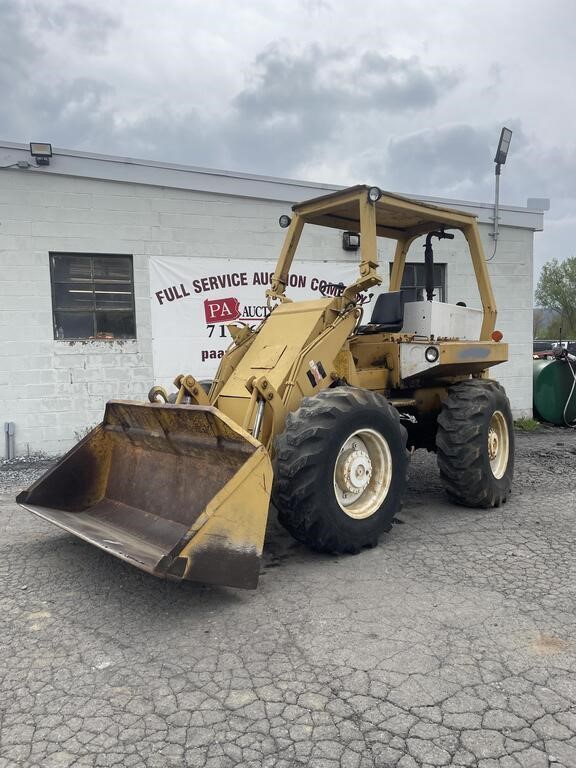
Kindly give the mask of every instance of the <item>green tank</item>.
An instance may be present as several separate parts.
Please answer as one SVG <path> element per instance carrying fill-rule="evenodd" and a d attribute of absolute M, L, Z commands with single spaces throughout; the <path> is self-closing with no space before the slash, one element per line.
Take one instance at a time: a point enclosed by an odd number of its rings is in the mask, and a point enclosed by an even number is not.
<path fill-rule="evenodd" d="M 568 397 L 572 391 L 569 404 L 566 410 L 565 419 L 569 422 L 576 420 L 576 387 L 572 388 L 574 384 L 574 379 L 571 367 L 576 371 L 576 363 L 571 364 L 565 360 L 533 360 L 533 398 L 534 408 L 540 418 L 545 421 L 557 425 L 564 425 L 564 411 Z"/>

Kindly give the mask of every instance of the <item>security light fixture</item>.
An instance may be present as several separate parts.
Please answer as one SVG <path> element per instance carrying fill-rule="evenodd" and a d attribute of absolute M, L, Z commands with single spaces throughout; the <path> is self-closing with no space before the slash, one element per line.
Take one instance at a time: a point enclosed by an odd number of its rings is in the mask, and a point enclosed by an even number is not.
<path fill-rule="evenodd" d="M 495 191 L 494 214 L 494 231 L 490 233 L 494 240 L 494 250 L 491 257 L 486 261 L 491 261 L 496 254 L 499 231 L 499 187 L 500 183 L 501 167 L 506 161 L 510 145 L 512 134 L 510 129 L 503 127 L 501 132 L 497 150 L 494 160 L 495 164 Z"/>
<path fill-rule="evenodd" d="M 30 153 L 35 158 L 37 166 L 46 166 L 50 164 L 50 159 L 52 156 L 52 145 L 49 143 L 30 142 Z"/>
<path fill-rule="evenodd" d="M 501 133 L 496 154 L 494 161 L 497 165 L 501 165 L 505 164 L 510 145 L 512 135 L 512 131 L 506 127 L 502 127 Z"/>
<path fill-rule="evenodd" d="M 351 231 L 344 231 L 342 235 L 342 246 L 343 250 L 348 251 L 357 251 L 360 246 L 360 236 L 358 233 Z"/>
<path fill-rule="evenodd" d="M 382 195 L 382 190 L 378 187 L 374 186 L 369 188 L 368 193 L 368 198 L 370 202 L 375 203 L 380 199 Z"/>
<path fill-rule="evenodd" d="M 291 223 L 291 219 L 288 215 L 284 214 L 279 217 L 279 224 L 281 228 L 287 228 L 289 227 Z"/>

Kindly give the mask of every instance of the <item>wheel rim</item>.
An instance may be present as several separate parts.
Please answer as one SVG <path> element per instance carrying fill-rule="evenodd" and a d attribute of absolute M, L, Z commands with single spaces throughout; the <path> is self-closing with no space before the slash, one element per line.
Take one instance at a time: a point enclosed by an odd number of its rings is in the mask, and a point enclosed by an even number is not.
<path fill-rule="evenodd" d="M 362 429 L 354 432 L 343 444 L 336 459 L 334 471 L 334 488 L 337 502 L 346 515 L 355 519 L 363 519 L 371 516 L 380 508 L 389 490 L 392 478 L 392 462 L 391 453 L 387 442 L 383 435 L 373 429 Z"/>
<path fill-rule="evenodd" d="M 493 413 L 490 423 L 488 433 L 488 454 L 492 473 L 496 479 L 502 478 L 506 471 L 508 465 L 509 451 L 509 437 L 508 426 L 503 413 L 498 410 Z"/>

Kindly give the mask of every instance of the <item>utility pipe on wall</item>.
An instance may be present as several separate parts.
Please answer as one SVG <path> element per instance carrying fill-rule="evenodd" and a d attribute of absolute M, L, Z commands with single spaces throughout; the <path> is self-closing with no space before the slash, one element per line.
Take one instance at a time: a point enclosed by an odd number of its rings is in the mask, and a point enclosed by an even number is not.
<path fill-rule="evenodd" d="M 15 454 L 15 422 L 4 422 L 5 444 L 5 458 L 10 459 L 14 458 Z"/>

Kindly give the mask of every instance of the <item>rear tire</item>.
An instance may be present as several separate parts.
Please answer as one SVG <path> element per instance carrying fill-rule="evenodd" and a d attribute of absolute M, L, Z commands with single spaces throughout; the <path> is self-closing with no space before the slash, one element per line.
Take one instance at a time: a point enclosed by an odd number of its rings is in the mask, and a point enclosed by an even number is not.
<path fill-rule="evenodd" d="M 455 502 L 466 506 L 483 508 L 496 507 L 506 502 L 511 492 L 514 467 L 514 436 L 513 421 L 509 402 L 504 390 L 497 382 L 483 379 L 472 379 L 451 387 L 438 419 L 438 427 L 436 439 L 438 464 L 441 478 L 447 493 Z"/>
<path fill-rule="evenodd" d="M 401 426 L 398 412 L 381 396 L 368 390 L 341 386 L 326 390 L 313 397 L 304 398 L 299 409 L 287 416 L 285 431 L 275 441 L 275 480 L 273 500 L 278 510 L 278 521 L 298 540 L 319 551 L 333 553 L 357 553 L 361 548 L 376 545 L 380 535 L 390 529 L 395 514 L 399 511 L 405 487 L 408 456 L 406 449 L 406 430 Z"/>

